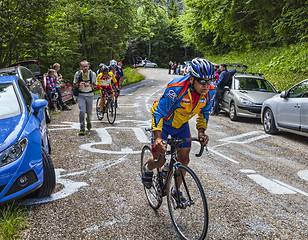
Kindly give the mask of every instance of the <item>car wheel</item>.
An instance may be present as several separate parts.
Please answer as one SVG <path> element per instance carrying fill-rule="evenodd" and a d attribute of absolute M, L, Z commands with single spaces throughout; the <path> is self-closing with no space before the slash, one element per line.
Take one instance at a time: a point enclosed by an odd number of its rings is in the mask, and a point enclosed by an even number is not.
<path fill-rule="evenodd" d="M 154 64 L 154 68 L 157 68 L 159 66 L 155 65 Z"/>
<path fill-rule="evenodd" d="M 32 196 L 40 198 L 43 197 L 50 196 L 54 189 L 55 189 L 56 181 L 55 173 L 53 164 L 50 156 L 47 152 L 45 148 L 42 147 L 42 151 L 43 171 L 43 183 L 41 187 L 32 194 Z"/>
<path fill-rule="evenodd" d="M 276 127 L 274 117 L 272 112 L 271 109 L 267 108 L 266 108 L 263 115 L 263 126 L 266 133 L 271 134 L 276 134 L 278 133 L 278 129 Z"/>
<path fill-rule="evenodd" d="M 46 107 L 45 110 L 46 125 L 47 123 L 48 125 L 51 121 L 51 119 L 49 107 Z"/>
<path fill-rule="evenodd" d="M 230 106 L 229 115 L 229 116 L 232 121 L 234 121 L 238 120 L 238 117 L 236 112 L 236 108 L 234 102 L 232 102 Z"/>

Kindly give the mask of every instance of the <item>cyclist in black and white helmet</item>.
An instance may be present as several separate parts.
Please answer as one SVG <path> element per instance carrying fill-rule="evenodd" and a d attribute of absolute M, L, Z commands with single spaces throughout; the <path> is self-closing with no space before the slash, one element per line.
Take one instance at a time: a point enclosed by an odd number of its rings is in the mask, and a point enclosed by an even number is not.
<path fill-rule="evenodd" d="M 205 146 L 209 139 L 205 132 L 207 128 L 209 118 L 209 114 L 212 106 L 215 90 L 211 83 L 213 78 L 215 78 L 215 71 L 211 62 L 205 59 L 199 58 L 194 58 L 191 62 L 189 68 L 189 74 L 183 77 L 173 79 L 167 86 L 162 97 L 154 102 L 151 112 L 152 114 L 152 150 L 154 157 L 149 159 L 143 169 L 142 180 L 146 188 L 152 188 L 152 183 L 153 169 L 162 167 L 166 160 L 154 163 L 154 159 L 158 159 L 160 153 L 166 152 L 164 142 L 169 136 L 181 139 L 190 137 L 189 121 L 194 115 L 198 115 L 196 121 L 196 128 L 198 132 L 198 136 L 201 141 L 201 145 Z M 189 161 L 189 153 L 192 145 L 188 142 L 180 145 L 181 151 L 178 151 L 178 159 L 183 165 L 188 165 Z M 179 191 L 181 201 L 186 201 Z M 176 189 L 173 189 L 172 194 L 177 194 Z"/>
<path fill-rule="evenodd" d="M 97 76 L 100 72 L 101 74 L 101 70 L 104 65 L 105 67 L 105 64 L 101 63 L 100 62 L 99 67 L 97 71 Z"/>
<path fill-rule="evenodd" d="M 119 89 L 115 94 L 115 105 L 117 108 L 117 100 L 120 93 L 120 89 L 122 88 L 122 84 L 124 80 L 124 75 L 121 67 L 119 67 L 117 61 L 115 60 L 111 60 L 109 64 L 109 67 L 112 72 L 116 78 L 119 85 Z"/>

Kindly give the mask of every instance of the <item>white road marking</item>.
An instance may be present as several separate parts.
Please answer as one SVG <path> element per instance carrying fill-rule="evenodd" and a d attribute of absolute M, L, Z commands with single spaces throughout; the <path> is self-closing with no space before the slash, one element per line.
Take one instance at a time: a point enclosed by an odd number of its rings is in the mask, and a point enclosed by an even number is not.
<path fill-rule="evenodd" d="M 308 181 L 308 170 L 303 170 L 301 171 L 300 171 L 297 173 L 299 177 L 307 181 Z"/>
<path fill-rule="evenodd" d="M 273 181 L 274 181 L 282 185 L 283 186 L 284 186 L 292 190 L 301 194 L 305 196 L 308 196 L 308 193 L 305 192 L 291 186 L 280 181 L 274 179 Z"/>
<path fill-rule="evenodd" d="M 251 173 L 249 174 L 253 173 L 257 173 L 256 172 L 255 170 L 247 169 L 243 169 L 241 170 L 240 171 L 240 172 L 248 174 Z"/>
<path fill-rule="evenodd" d="M 223 154 L 218 152 L 218 151 L 211 149 L 213 148 L 208 148 L 209 151 L 217 155 L 226 159 L 231 162 L 236 163 L 234 164 L 239 164 L 239 162 L 235 160 L 231 159 L 233 158 L 228 157 Z"/>
<path fill-rule="evenodd" d="M 88 184 L 84 182 L 76 182 L 69 179 L 62 178 L 65 176 L 70 176 L 84 173 L 84 171 L 79 172 L 77 173 L 73 173 L 65 175 L 61 175 L 61 172 L 66 171 L 63 169 L 55 169 L 56 177 L 56 182 L 61 184 L 65 187 L 64 188 L 58 192 L 55 193 L 48 197 L 40 198 L 35 198 L 23 200 L 21 204 L 26 205 L 30 205 L 43 203 L 53 201 L 64 198 L 68 196 L 73 194 L 78 191 L 80 187 L 87 186 Z"/>
<path fill-rule="evenodd" d="M 139 142 L 144 143 L 148 143 L 149 141 L 143 130 L 140 128 L 132 128 L 133 132 L 134 130 L 135 135 L 139 141 Z"/>
<path fill-rule="evenodd" d="M 296 194 L 296 192 L 276 182 L 266 178 L 258 174 L 249 174 L 247 176 L 263 187 L 267 189 L 270 193 L 275 194 Z"/>
<path fill-rule="evenodd" d="M 224 138 L 217 141 L 219 141 L 235 143 L 243 144 L 244 143 L 248 143 L 261 139 L 266 138 L 272 136 L 264 133 L 265 132 L 259 131 L 253 131 L 251 132 L 245 133 L 238 135 L 226 138 Z M 254 137 L 241 141 L 234 141 L 237 139 L 245 138 L 253 135 L 261 135 L 259 136 Z"/>

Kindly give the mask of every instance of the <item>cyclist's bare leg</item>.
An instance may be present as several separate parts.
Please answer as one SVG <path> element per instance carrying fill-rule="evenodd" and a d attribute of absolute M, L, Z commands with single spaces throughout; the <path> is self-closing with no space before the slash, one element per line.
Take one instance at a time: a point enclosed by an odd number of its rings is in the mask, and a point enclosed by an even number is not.
<path fill-rule="evenodd" d="M 158 162 L 154 162 L 154 159 L 151 157 L 146 163 L 149 170 L 152 170 L 156 168 L 161 168 L 164 164 L 166 161 L 164 157 L 161 157 L 160 161 Z M 160 154 L 158 153 L 160 152 L 153 152 L 154 158 L 157 159 L 158 159 Z"/>

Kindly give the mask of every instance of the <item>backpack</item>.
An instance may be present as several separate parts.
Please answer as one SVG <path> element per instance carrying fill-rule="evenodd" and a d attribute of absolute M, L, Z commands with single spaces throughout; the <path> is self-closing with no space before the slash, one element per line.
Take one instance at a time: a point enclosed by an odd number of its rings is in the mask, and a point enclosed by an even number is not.
<path fill-rule="evenodd" d="M 85 82 L 90 82 L 91 84 L 92 90 L 90 92 L 86 92 L 87 93 L 89 93 L 93 92 L 92 76 L 92 70 L 89 70 L 89 80 L 83 81 L 83 80 L 82 77 L 82 70 L 79 70 L 77 74 L 78 83 L 82 82 L 82 81 Z M 81 92 L 77 87 L 77 90 L 74 90 L 73 88 L 73 93 L 76 97 L 77 96 L 79 92 L 81 93 L 85 93 L 85 92 Z M 75 95 L 76 93 L 77 95 Z M 77 92 L 78 90 L 78 93 Z"/>

